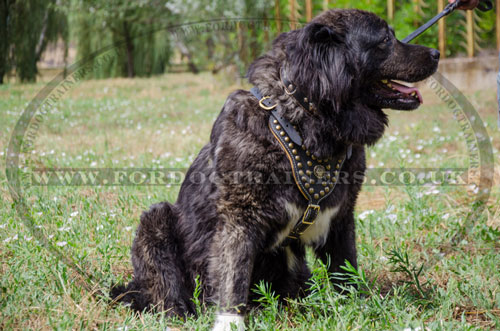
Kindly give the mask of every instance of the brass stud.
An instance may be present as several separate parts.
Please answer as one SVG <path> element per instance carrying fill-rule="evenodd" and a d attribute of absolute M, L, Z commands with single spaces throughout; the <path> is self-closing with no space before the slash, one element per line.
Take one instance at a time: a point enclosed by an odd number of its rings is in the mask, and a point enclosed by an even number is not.
<path fill-rule="evenodd" d="M 285 136 L 285 132 L 283 131 L 281 131 L 280 134 L 281 136 Z"/>
<path fill-rule="evenodd" d="M 315 184 L 315 180 L 313 179 L 311 179 L 310 182 L 311 185 L 314 185 Z"/>
<path fill-rule="evenodd" d="M 326 168 L 328 170 L 332 169 L 331 168 L 331 165 L 327 165 Z"/>
<path fill-rule="evenodd" d="M 292 152 L 293 155 L 297 155 L 298 151 L 295 149 L 293 149 Z"/>
<path fill-rule="evenodd" d="M 322 183 L 322 187 L 323 185 L 324 187 L 328 184 L 327 183 L 323 181 Z"/>
<path fill-rule="evenodd" d="M 304 102 L 308 103 L 308 98 L 306 96 L 304 99 Z"/>
<path fill-rule="evenodd" d="M 327 194 L 330 190 L 330 188 L 328 187 L 327 188 L 326 186 L 325 191 Z"/>
<path fill-rule="evenodd" d="M 307 149 L 306 154 L 308 156 L 312 155 L 311 154 Z"/>
<path fill-rule="evenodd" d="M 305 183 L 304 185 L 307 189 L 308 187 L 309 189 L 310 185 L 309 183 Z"/>
<path fill-rule="evenodd" d="M 310 194 L 313 194 L 314 193 L 314 189 L 312 188 L 310 188 L 309 191 Z"/>
<path fill-rule="evenodd" d="M 337 178 L 332 178 L 332 182 L 336 182 L 337 180 Z"/>
<path fill-rule="evenodd" d="M 307 164 L 308 166 L 312 166 L 312 162 L 311 161 L 307 161 Z"/>
<path fill-rule="evenodd" d="M 302 160 L 301 159 L 300 156 L 295 156 L 295 160 L 298 161 Z"/>
<path fill-rule="evenodd" d="M 321 163 L 324 161 L 322 159 L 318 159 L 318 162 Z"/>
<path fill-rule="evenodd" d="M 303 145 L 301 146 L 303 150 L 307 150 L 306 149 L 305 145 Z"/>
<path fill-rule="evenodd" d="M 321 189 L 320 194 L 322 197 L 325 195 L 325 192 L 322 190 Z"/>
<path fill-rule="evenodd" d="M 319 195 L 317 193 L 315 194 L 314 195 L 314 199 L 319 199 Z"/>
<path fill-rule="evenodd" d="M 300 179 L 304 182 L 308 181 L 307 180 L 307 178 L 305 176 Z"/>
<path fill-rule="evenodd" d="M 302 168 L 303 166 L 303 164 L 299 162 L 297 165 L 298 168 Z"/>
<path fill-rule="evenodd" d="M 294 146 L 294 144 L 293 143 L 289 143 L 288 147 L 289 145 L 289 148 L 293 148 Z"/>
<path fill-rule="evenodd" d="M 306 170 L 306 174 L 309 176 L 313 175 L 311 174 L 313 173 L 309 170 Z"/>
<path fill-rule="evenodd" d="M 339 158 L 338 163 L 341 163 L 342 161 L 342 159 L 340 159 Z"/>
<path fill-rule="evenodd" d="M 274 119 L 276 120 L 273 120 L 274 125 L 275 124 L 278 124 L 278 120 Z"/>
<path fill-rule="evenodd" d="M 297 126 L 293 126 L 294 129 L 297 130 Z"/>
<path fill-rule="evenodd" d="M 276 130 L 281 130 L 281 126 L 279 125 L 277 125 L 276 128 Z"/>
<path fill-rule="evenodd" d="M 335 171 L 334 174 L 335 178 L 337 176 L 339 172 L 337 171 Z"/>
<path fill-rule="evenodd" d="M 330 173 L 327 173 L 326 176 L 326 177 L 328 181 L 331 177 Z"/>
<path fill-rule="evenodd" d="M 336 169 L 340 169 L 340 164 L 337 164 L 336 167 Z"/>
<path fill-rule="evenodd" d="M 286 137 L 284 138 L 285 142 L 289 142 L 290 140 L 290 138 L 288 137 Z"/>
<path fill-rule="evenodd" d="M 331 182 L 329 185 L 330 188 L 333 188 L 334 186 L 333 182 L 332 184 Z"/>
<path fill-rule="evenodd" d="M 314 155 L 313 154 L 311 158 L 314 160 L 316 160 L 316 156 Z"/>
<path fill-rule="evenodd" d="M 299 170 L 299 175 L 302 176 L 304 175 L 304 171 L 303 170 Z"/>

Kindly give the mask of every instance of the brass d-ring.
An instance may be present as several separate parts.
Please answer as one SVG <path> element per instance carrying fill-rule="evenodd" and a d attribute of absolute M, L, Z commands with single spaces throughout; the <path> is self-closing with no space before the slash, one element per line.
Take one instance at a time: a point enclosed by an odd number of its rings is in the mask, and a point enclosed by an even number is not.
<path fill-rule="evenodd" d="M 297 92 L 297 87 L 295 87 L 295 89 L 291 92 L 289 92 L 287 88 L 283 83 L 285 92 L 287 95 L 291 95 L 295 94 L 296 90 Z"/>
<path fill-rule="evenodd" d="M 263 98 L 259 100 L 259 106 L 264 109 L 267 110 L 274 110 L 272 109 L 276 108 L 277 104 L 273 104 L 275 105 L 268 107 L 270 106 L 265 106 L 263 103 L 264 100 L 272 98 L 270 96 L 266 96 L 264 97 Z"/>

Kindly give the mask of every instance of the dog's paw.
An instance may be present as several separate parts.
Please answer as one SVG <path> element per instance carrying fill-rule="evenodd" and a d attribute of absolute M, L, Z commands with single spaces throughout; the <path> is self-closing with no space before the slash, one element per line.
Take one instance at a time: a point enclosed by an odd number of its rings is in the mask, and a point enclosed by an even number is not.
<path fill-rule="evenodd" d="M 243 316 L 235 314 L 231 314 L 219 313 L 216 318 L 215 324 L 212 331 L 232 331 L 230 330 L 244 331 L 245 329 L 244 320 Z"/>

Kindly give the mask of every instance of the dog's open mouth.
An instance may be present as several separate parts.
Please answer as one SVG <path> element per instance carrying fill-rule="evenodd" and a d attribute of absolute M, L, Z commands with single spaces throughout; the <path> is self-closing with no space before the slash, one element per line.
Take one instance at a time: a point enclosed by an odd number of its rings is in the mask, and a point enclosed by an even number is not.
<path fill-rule="evenodd" d="M 400 110 L 412 110 L 418 108 L 423 102 L 422 96 L 419 90 L 414 87 L 409 87 L 391 80 L 384 79 L 374 83 L 370 93 L 373 100 L 374 105 L 383 108 L 388 108 Z"/>

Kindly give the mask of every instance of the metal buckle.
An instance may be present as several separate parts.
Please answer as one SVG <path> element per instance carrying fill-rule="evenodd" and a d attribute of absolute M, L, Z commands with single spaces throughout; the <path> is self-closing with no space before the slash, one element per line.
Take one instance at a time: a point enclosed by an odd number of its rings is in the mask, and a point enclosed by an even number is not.
<path fill-rule="evenodd" d="M 259 100 L 259 106 L 264 109 L 267 110 L 274 110 L 272 109 L 276 108 L 277 104 L 273 104 L 275 105 L 269 107 L 264 105 L 263 102 L 264 100 L 272 98 L 270 96 L 267 96 L 263 97 L 263 98 Z"/>
<path fill-rule="evenodd" d="M 303 218 L 301 222 L 302 223 L 308 225 L 313 225 L 315 222 L 316 218 L 311 221 L 313 222 L 306 222 L 305 219 L 309 209 L 315 209 L 319 214 L 320 208 L 320 206 L 318 205 L 308 205 L 308 206 L 305 212 L 304 213 Z"/>

